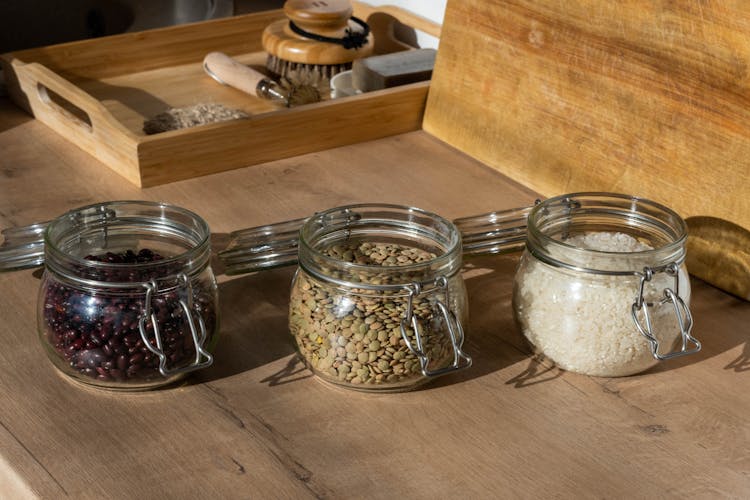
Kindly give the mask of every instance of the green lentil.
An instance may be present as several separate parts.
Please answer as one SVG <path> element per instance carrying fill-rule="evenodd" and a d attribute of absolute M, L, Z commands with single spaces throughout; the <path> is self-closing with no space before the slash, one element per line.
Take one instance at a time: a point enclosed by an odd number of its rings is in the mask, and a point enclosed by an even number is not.
<path fill-rule="evenodd" d="M 405 315 L 407 299 L 403 293 L 379 292 L 375 297 L 355 288 L 348 294 L 315 280 L 301 271 L 295 281 L 290 300 L 290 329 L 297 342 L 300 352 L 310 367 L 321 377 L 342 384 L 377 386 L 408 386 L 423 378 L 419 363 L 403 339 L 400 325 Z M 402 266 L 433 260 L 436 255 L 418 248 L 390 243 L 362 242 L 358 244 L 337 244 L 324 251 L 328 256 L 351 262 L 373 266 Z M 452 347 L 448 335 L 443 331 L 432 331 L 433 320 L 438 313 L 429 297 L 417 297 L 413 304 L 413 314 L 419 323 L 424 349 L 429 355 L 432 366 L 444 366 L 452 360 Z M 381 275 L 362 273 L 359 277 L 360 282 L 372 284 L 392 283 L 399 278 L 389 270 Z M 410 327 L 405 332 L 413 346 L 416 340 Z M 411 282 L 414 278 L 408 277 L 399 282 Z"/>

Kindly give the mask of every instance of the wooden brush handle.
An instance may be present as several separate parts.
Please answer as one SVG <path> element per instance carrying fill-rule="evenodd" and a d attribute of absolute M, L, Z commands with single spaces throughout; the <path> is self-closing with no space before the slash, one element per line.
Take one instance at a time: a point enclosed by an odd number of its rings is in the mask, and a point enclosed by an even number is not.
<path fill-rule="evenodd" d="M 223 53 L 219 52 L 211 52 L 205 56 L 203 63 L 205 69 L 208 74 L 221 83 L 228 85 L 251 95 L 257 95 L 256 89 L 261 81 L 267 79 L 265 75 L 245 65 Z"/>

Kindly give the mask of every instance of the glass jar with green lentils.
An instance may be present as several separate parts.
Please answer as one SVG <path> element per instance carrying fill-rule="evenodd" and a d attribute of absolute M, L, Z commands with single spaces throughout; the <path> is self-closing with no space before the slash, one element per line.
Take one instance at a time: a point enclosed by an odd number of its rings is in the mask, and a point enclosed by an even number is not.
<path fill-rule="evenodd" d="M 460 233 L 453 223 L 437 215 L 414 208 L 395 205 L 372 204 L 339 207 L 316 214 L 305 223 L 300 232 L 299 266 L 292 285 L 290 300 L 289 325 L 302 358 L 310 369 L 323 380 L 349 388 L 373 391 L 400 391 L 412 389 L 434 377 L 470 366 L 472 359 L 462 351 L 464 336 L 463 326 L 468 318 L 466 291 L 461 273 L 462 253 Z"/>

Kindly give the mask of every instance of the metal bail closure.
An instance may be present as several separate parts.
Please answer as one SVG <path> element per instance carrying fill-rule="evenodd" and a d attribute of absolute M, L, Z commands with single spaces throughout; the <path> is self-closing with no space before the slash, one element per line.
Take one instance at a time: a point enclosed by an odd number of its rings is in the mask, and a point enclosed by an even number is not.
<path fill-rule="evenodd" d="M 420 362 L 422 374 L 426 376 L 435 376 L 470 367 L 473 359 L 461 350 L 464 339 L 464 333 L 460 322 L 446 304 L 450 304 L 448 282 L 444 276 L 439 276 L 434 282 L 434 287 L 427 291 L 423 292 L 421 283 L 414 282 L 404 287 L 408 293 L 407 306 L 404 317 L 401 321 L 400 326 L 401 335 L 410 351 L 417 356 Z M 436 290 L 444 289 L 444 301 L 436 300 L 436 304 L 446 325 L 453 349 L 453 362 L 447 366 L 432 370 L 427 367 L 431 361 L 424 351 L 424 345 L 417 318 L 413 313 L 413 299 L 423 293 L 432 293 Z M 407 328 L 410 324 L 414 334 L 414 344 L 407 334 Z"/>
<path fill-rule="evenodd" d="M 187 276 L 182 273 L 177 276 L 180 283 L 187 291 L 187 301 L 180 297 L 179 302 L 184 312 L 193 340 L 195 351 L 195 360 L 189 365 L 171 369 L 167 368 L 167 356 L 164 352 L 156 315 L 152 309 L 152 298 L 159 289 L 155 280 L 142 284 L 146 288 L 144 312 L 139 320 L 139 331 L 145 346 L 159 358 L 159 370 L 162 376 L 167 377 L 196 370 L 210 366 L 213 362 L 213 356 L 202 348 L 206 338 L 206 331 L 204 322 L 200 314 L 196 314 L 200 333 L 196 327 L 193 315 L 192 286 Z M 149 319 L 152 323 L 155 346 L 149 340 L 146 330 L 146 323 Z"/>
<path fill-rule="evenodd" d="M 688 307 L 679 295 L 679 277 L 677 264 L 671 263 L 664 268 L 656 271 L 648 267 L 644 268 L 643 273 L 636 273 L 641 277 L 638 295 L 631 308 L 632 318 L 639 332 L 650 342 L 653 357 L 661 361 L 698 352 L 701 348 L 701 343 L 690 334 L 693 324 L 692 315 Z M 649 308 L 655 305 L 663 305 L 667 303 L 672 303 L 680 330 L 681 338 L 681 349 L 663 354 L 659 354 L 660 343 L 654 334 Z M 655 272 L 665 272 L 674 278 L 674 290 L 670 288 L 664 288 L 664 297 L 656 304 L 646 302 L 644 296 L 645 283 L 651 280 Z M 645 324 L 642 324 L 638 317 L 638 312 L 642 310 Z M 691 343 L 694 347 L 689 349 Z"/>

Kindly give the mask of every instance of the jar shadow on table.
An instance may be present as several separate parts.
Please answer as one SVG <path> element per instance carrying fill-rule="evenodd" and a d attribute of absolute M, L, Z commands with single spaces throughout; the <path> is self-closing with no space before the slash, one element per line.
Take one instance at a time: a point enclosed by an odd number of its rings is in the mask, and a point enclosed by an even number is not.
<path fill-rule="evenodd" d="M 725 366 L 725 370 L 732 370 L 738 373 L 750 371 L 750 341 L 746 341 L 744 345 L 743 352 L 736 358 L 731 362 Z"/>
<path fill-rule="evenodd" d="M 214 365 L 197 373 L 191 379 L 192 383 L 208 382 L 236 375 L 268 364 L 296 353 L 294 342 L 288 331 L 288 316 L 289 288 L 296 267 L 290 266 L 237 276 L 226 276 L 221 262 L 214 251 L 212 264 L 218 283 L 220 300 L 221 320 L 219 338 L 214 354 Z M 212 245 L 214 249 L 224 248 L 228 241 L 228 235 L 215 232 L 212 236 Z M 313 375 L 303 370 L 305 376 Z"/>
<path fill-rule="evenodd" d="M 541 362 L 533 353 L 531 347 L 522 335 L 514 320 L 512 307 L 513 282 L 521 253 L 464 258 L 463 272 L 469 298 L 470 316 L 464 348 L 472 356 L 473 362 L 469 369 L 444 377 L 425 387 L 425 389 L 436 388 L 463 382 L 504 370 L 512 375 L 503 383 L 519 388 L 546 382 L 561 376 L 564 372 L 548 362 Z"/>
<path fill-rule="evenodd" d="M 663 372 L 677 369 L 721 355 L 725 352 L 735 350 L 738 346 L 742 346 L 742 351 L 723 366 L 723 369 L 741 373 L 750 371 L 750 331 L 746 326 L 746 322 L 741 319 L 747 314 L 748 303 L 742 299 L 730 295 L 691 275 L 691 285 L 693 296 L 700 295 L 700 300 L 693 300 L 691 304 L 691 310 L 694 321 L 693 333 L 702 343 L 701 351 L 693 355 L 673 359 L 660 363 L 643 374 Z M 717 321 L 718 313 L 725 317 L 724 321 Z"/>
<path fill-rule="evenodd" d="M 725 370 L 732 370 L 736 373 L 741 373 L 750 371 L 750 329 L 745 328 L 735 333 L 735 334 L 743 337 L 742 341 L 744 342 L 742 352 L 724 367 Z M 747 302 L 738 302 L 733 305 L 733 308 L 747 308 Z M 731 348 L 733 344 L 731 344 L 727 349 Z"/>

